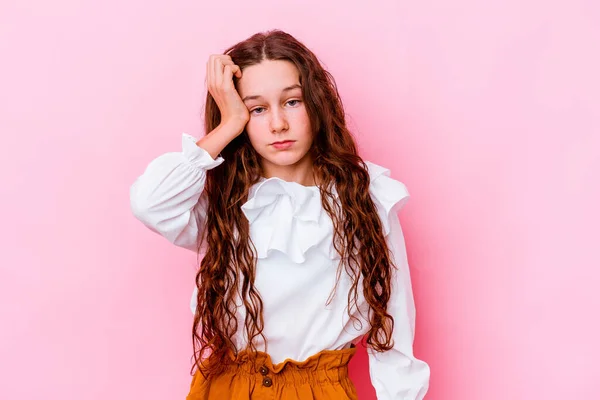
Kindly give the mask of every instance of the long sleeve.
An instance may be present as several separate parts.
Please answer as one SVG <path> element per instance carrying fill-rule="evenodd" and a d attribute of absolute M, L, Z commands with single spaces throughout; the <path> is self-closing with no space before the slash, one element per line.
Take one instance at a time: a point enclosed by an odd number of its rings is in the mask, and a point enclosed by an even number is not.
<path fill-rule="evenodd" d="M 205 196 L 201 197 L 206 179 L 206 171 L 216 167 L 224 161 L 221 156 L 214 160 L 207 151 L 196 145 L 196 140 L 193 136 L 183 133 L 182 138 L 182 151 L 162 154 L 150 162 L 141 176 L 136 179 L 130 188 L 130 204 L 132 212 L 136 218 L 153 231 L 161 235 L 175 245 L 192 250 L 197 251 L 197 238 L 206 218 L 206 203 Z"/>
<path fill-rule="evenodd" d="M 367 347 L 371 380 L 376 392 L 378 400 L 422 400 L 429 388 L 430 369 L 427 363 L 416 358 L 413 354 L 413 343 L 415 332 L 415 308 L 404 238 L 400 223 L 396 212 L 391 212 L 388 217 L 389 225 L 388 245 L 391 249 L 396 267 L 393 277 L 391 298 L 388 305 L 388 312 L 394 317 L 394 328 L 393 333 L 394 347 L 390 350 L 378 353 Z"/>

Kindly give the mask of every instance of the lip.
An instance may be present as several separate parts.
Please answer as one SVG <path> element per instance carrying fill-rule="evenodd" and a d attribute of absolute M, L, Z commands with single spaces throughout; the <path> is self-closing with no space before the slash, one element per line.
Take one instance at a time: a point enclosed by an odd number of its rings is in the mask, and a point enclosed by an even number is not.
<path fill-rule="evenodd" d="M 272 143 L 272 146 L 279 150 L 287 149 L 288 148 L 292 146 L 295 141 L 291 140 L 288 140 L 284 141 L 276 142 Z"/>

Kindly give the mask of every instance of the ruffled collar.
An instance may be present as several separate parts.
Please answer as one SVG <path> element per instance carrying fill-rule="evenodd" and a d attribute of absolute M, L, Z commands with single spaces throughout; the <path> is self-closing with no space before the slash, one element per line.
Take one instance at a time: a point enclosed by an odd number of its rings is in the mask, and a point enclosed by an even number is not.
<path fill-rule="evenodd" d="M 257 251 L 257 258 L 266 258 L 274 252 L 279 252 L 284 254 L 295 263 L 305 263 L 309 249 L 317 250 L 330 259 L 338 259 L 339 255 L 333 246 L 333 222 L 322 206 L 319 186 L 305 186 L 295 182 L 289 182 L 277 177 L 261 179 L 251 187 L 247 201 L 241 207 L 250 224 L 250 235 Z M 390 216 L 404 205 L 409 196 L 404 184 L 391 178 L 389 170 L 376 164 L 366 161 L 371 181 L 369 191 L 374 201 L 383 226 L 383 233 L 387 236 L 390 231 Z M 336 199 L 337 193 L 334 187 L 331 191 Z"/>
<path fill-rule="evenodd" d="M 263 178 L 250 189 L 248 200 L 241 207 L 243 212 L 250 223 L 250 233 L 259 259 L 268 257 L 274 252 L 279 252 L 284 254 L 295 263 L 305 263 L 308 253 L 311 249 L 317 250 L 329 258 L 334 259 L 338 256 L 332 244 L 333 236 L 333 223 L 323 208 L 321 202 L 320 190 L 318 186 L 304 186 L 295 182 L 289 182 L 276 177 Z"/>
<path fill-rule="evenodd" d="M 321 207 L 314 207 L 318 203 L 320 206 L 320 191 L 318 186 L 305 186 L 295 182 L 289 182 L 277 177 L 261 178 L 258 183 L 252 186 L 250 190 L 247 202 L 242 205 L 242 209 L 246 217 L 250 223 L 254 222 L 265 208 L 277 202 L 283 196 L 287 196 L 291 203 L 294 217 L 301 220 L 307 221 L 318 222 L 321 212 Z"/>

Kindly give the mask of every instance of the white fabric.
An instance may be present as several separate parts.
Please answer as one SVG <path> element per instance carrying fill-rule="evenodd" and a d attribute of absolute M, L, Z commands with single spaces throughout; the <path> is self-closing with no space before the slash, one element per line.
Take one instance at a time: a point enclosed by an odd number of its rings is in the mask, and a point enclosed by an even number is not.
<path fill-rule="evenodd" d="M 322 207 L 319 189 L 276 178 L 262 179 L 250 189 L 249 197 L 242 210 L 250 224 L 250 235 L 257 251 L 255 286 L 263 299 L 264 331 L 268 344 L 267 350 L 275 364 L 288 359 L 301 361 L 325 349 L 341 349 L 359 341 L 361 336 L 368 331 L 367 304 L 359 289 L 358 309 L 353 308 L 352 314 L 358 318 L 358 323 L 349 318 L 347 308 L 351 278 L 343 272 L 332 300 L 327 306 L 335 282 L 339 258 L 333 246 L 333 223 Z M 428 390 L 430 371 L 428 364 L 412 355 L 415 324 L 415 309 L 403 234 L 397 212 L 407 201 L 409 194 L 404 184 L 390 177 L 390 170 L 367 161 L 371 182 L 369 192 L 375 202 L 396 267 L 392 283 L 392 296 L 387 309 L 395 321 L 393 336 L 394 348 L 381 354 L 368 349 L 370 377 L 379 400 L 422 400 Z M 175 245 L 197 251 L 197 239 L 206 217 L 206 198 L 202 195 L 207 170 L 217 167 L 224 161 L 221 156 L 214 160 L 208 152 L 196 145 L 197 139 L 184 133 L 182 137 L 183 151 L 163 154 L 152 161 L 130 189 L 131 208 L 134 215 L 150 229 L 160 234 Z M 234 340 L 238 348 L 243 348 L 246 340 L 243 321 Z M 238 308 L 238 316 L 242 322 L 245 315 L 243 308 Z M 195 311 L 196 289 L 190 307 Z M 259 341 L 256 348 L 265 350 L 264 343 Z"/>

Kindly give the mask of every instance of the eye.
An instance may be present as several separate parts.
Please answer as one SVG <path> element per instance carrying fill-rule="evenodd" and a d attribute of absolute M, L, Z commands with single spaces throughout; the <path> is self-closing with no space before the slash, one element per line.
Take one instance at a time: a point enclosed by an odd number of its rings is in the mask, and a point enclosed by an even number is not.
<path fill-rule="evenodd" d="M 251 109 L 251 113 L 255 114 L 259 114 L 265 109 L 262 107 L 258 107 L 256 108 L 252 110 Z"/>
<path fill-rule="evenodd" d="M 296 100 L 290 100 L 287 102 L 291 107 L 295 106 L 300 103 L 300 100 L 294 99 Z"/>

